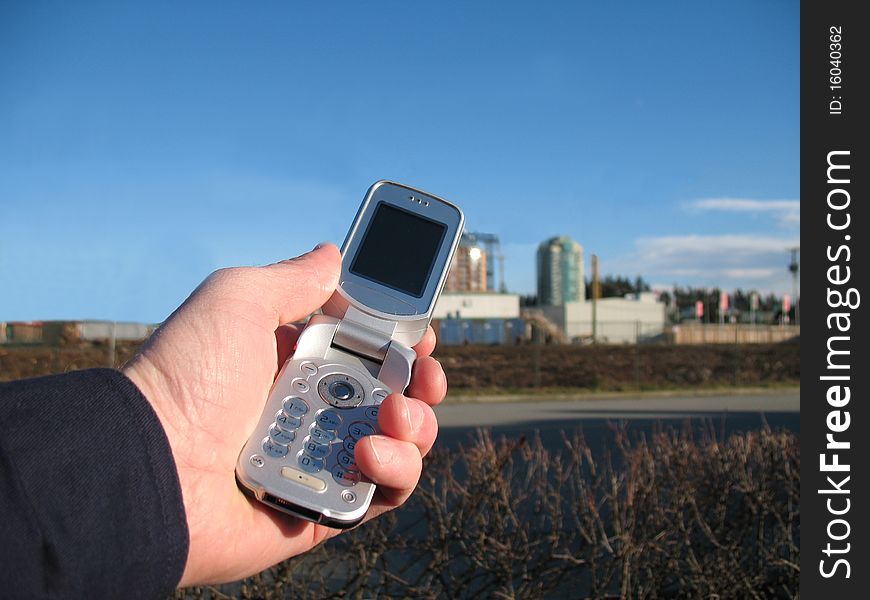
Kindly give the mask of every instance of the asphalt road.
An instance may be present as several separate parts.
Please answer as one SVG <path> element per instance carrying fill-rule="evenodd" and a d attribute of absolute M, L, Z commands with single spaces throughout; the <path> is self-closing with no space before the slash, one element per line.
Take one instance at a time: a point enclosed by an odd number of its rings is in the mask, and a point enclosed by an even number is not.
<path fill-rule="evenodd" d="M 483 402 L 446 403 L 435 408 L 440 427 L 439 444 L 448 446 L 466 441 L 476 428 L 490 428 L 494 434 L 512 437 L 534 433 L 539 434 L 547 445 L 560 443 L 561 432 L 582 429 L 587 437 L 606 441 L 613 422 L 626 422 L 632 430 L 649 430 L 658 425 L 681 427 L 687 422 L 711 422 L 724 433 L 757 429 L 768 426 L 774 429 L 782 428 L 799 432 L 800 391 L 796 389 L 708 394 L 644 394 L 601 397 L 580 396 L 572 398 L 564 396 L 557 400 L 538 398 L 512 398 L 510 402 L 487 400 Z"/>
<path fill-rule="evenodd" d="M 462 427 L 488 427 L 532 423 L 542 421 L 580 421 L 588 419 L 632 419 L 683 418 L 697 416 L 716 416 L 732 413 L 798 413 L 800 406 L 799 389 L 765 392 L 706 395 L 623 395 L 607 397 L 595 397 L 581 396 L 557 400 L 537 399 L 531 397 L 526 400 L 513 400 L 509 402 L 486 401 L 477 403 L 445 404 L 434 408 L 441 428 Z"/>

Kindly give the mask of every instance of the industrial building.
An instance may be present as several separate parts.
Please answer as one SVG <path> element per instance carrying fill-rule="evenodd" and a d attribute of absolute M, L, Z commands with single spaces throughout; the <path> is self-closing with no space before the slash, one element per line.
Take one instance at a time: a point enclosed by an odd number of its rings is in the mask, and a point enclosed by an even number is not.
<path fill-rule="evenodd" d="M 537 274 L 538 308 L 526 311 L 528 319 L 534 316 L 538 320 L 537 328 L 544 330 L 548 329 L 547 338 L 556 341 L 611 343 L 632 343 L 660 338 L 665 332 L 665 306 L 656 299 L 655 294 L 645 293 L 618 298 L 602 298 L 594 302 L 585 299 L 584 259 L 582 246 L 567 236 L 557 236 L 540 243 L 537 254 Z M 563 334 L 557 337 L 555 329 Z"/>
<path fill-rule="evenodd" d="M 660 339 L 665 333 L 665 305 L 657 299 L 654 293 L 647 292 L 636 295 L 599 299 L 594 303 L 590 300 L 582 302 L 569 302 L 556 306 L 540 306 L 545 316 L 564 331 L 567 339 L 573 341 L 605 343 L 633 343 Z"/>
<path fill-rule="evenodd" d="M 487 273 L 488 257 L 483 245 L 478 242 L 474 236 L 463 233 L 453 257 L 444 289 L 445 292 L 484 292 L 488 291 L 487 280 Z"/>
<path fill-rule="evenodd" d="M 467 232 L 462 234 L 461 240 L 453 258 L 444 290 L 446 292 L 504 292 L 503 261 L 498 237 L 493 234 Z M 495 270 L 498 262 L 498 271 Z"/>
<path fill-rule="evenodd" d="M 515 294 L 493 293 L 443 293 L 438 300 L 433 315 L 433 327 L 436 331 L 440 344 L 452 345 L 461 344 L 492 344 L 513 343 L 526 335 L 525 323 L 520 317 L 519 296 Z"/>
<path fill-rule="evenodd" d="M 541 243 L 537 252 L 537 292 L 538 304 L 556 306 L 571 302 L 583 302 L 585 298 L 585 281 L 584 277 L 583 248 L 577 242 L 566 236 L 556 236 Z"/>

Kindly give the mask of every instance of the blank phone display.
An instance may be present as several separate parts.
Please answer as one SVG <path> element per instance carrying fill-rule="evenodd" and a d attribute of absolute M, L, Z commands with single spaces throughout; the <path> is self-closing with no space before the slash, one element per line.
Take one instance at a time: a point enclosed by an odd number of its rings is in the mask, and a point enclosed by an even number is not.
<path fill-rule="evenodd" d="M 424 293 L 447 228 L 444 224 L 429 219 L 419 215 L 382 202 L 378 205 L 350 269 L 352 273 L 418 298 Z"/>

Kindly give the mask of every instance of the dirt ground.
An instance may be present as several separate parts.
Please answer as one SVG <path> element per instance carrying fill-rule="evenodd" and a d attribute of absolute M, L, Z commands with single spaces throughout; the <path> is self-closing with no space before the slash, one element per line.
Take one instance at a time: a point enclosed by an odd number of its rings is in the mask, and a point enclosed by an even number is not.
<path fill-rule="evenodd" d="M 492 393 L 539 389 L 543 390 L 582 389 L 601 391 L 642 389 L 674 389 L 700 387 L 759 386 L 798 384 L 800 375 L 800 348 L 798 344 L 689 346 L 650 345 L 646 346 L 532 346 L 446 346 L 438 348 L 434 355 L 442 362 L 452 390 L 467 393 Z M 109 348 L 107 344 L 78 342 L 56 347 L 36 345 L 0 346 L 0 381 L 17 379 L 92 367 L 110 366 Z M 119 343 L 116 348 L 115 366 L 120 366 L 132 357 L 139 347 L 139 343 Z"/>
<path fill-rule="evenodd" d="M 609 390 L 778 385 L 799 383 L 800 373 L 799 344 L 776 344 L 770 345 L 670 346 L 666 345 L 631 346 L 566 346 L 446 347 L 437 351 L 436 356 L 441 360 L 453 389 L 478 390 L 517 390 L 536 388 Z"/>

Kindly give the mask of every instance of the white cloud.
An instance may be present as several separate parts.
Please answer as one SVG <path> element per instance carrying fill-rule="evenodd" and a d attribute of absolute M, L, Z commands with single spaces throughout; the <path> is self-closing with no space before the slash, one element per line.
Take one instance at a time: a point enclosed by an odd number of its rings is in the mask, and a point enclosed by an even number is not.
<path fill-rule="evenodd" d="M 682 285 L 713 286 L 729 288 L 750 288 L 786 291 L 791 290 L 791 277 L 788 271 L 789 254 L 788 249 L 799 245 L 799 238 L 790 238 L 743 234 L 703 235 L 694 234 L 681 236 L 665 236 L 637 239 L 633 250 L 627 254 L 604 261 L 602 265 L 602 272 L 629 275 L 642 274 L 646 280 L 661 281 L 672 281 Z"/>
<path fill-rule="evenodd" d="M 679 236 L 664 236 L 638 239 L 635 243 L 639 250 L 653 257 L 664 257 L 683 256 L 689 253 L 712 256 L 727 255 L 739 261 L 741 257 L 766 252 L 784 252 L 788 247 L 799 245 L 799 238 L 787 239 L 775 237 L 745 234 L 702 235 L 694 234 Z"/>
<path fill-rule="evenodd" d="M 747 279 L 751 280 L 755 279 L 764 280 L 768 280 L 772 278 L 776 275 L 774 269 L 768 268 L 737 268 L 733 269 L 724 269 L 721 271 L 724 277 L 735 279 Z"/>
<path fill-rule="evenodd" d="M 795 227 L 800 224 L 800 200 L 763 200 L 725 197 L 721 198 L 700 199 L 689 203 L 686 207 L 692 211 L 715 211 L 747 213 L 757 215 L 765 214 L 773 216 L 782 225 Z"/>

